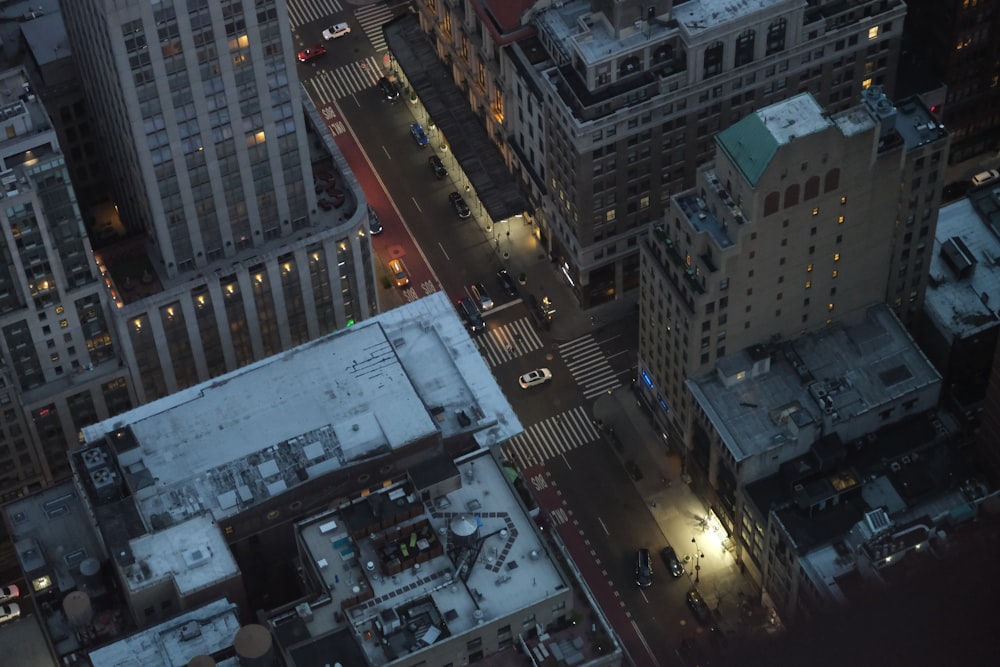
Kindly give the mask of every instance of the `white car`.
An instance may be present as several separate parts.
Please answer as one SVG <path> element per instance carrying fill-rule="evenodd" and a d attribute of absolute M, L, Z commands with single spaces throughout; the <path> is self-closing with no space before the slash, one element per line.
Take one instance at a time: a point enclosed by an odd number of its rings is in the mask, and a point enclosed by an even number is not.
<path fill-rule="evenodd" d="M 546 368 L 539 368 L 531 371 L 519 377 L 519 383 L 522 389 L 526 389 L 544 384 L 552 379 L 552 374 L 550 370 Z"/>
<path fill-rule="evenodd" d="M 326 29 L 324 29 L 322 34 L 325 40 L 333 40 L 347 35 L 351 33 L 351 28 L 345 21 L 334 25 Z"/>
<path fill-rule="evenodd" d="M 17 586 L 13 584 L 0 587 L 0 603 L 4 603 L 19 597 L 19 590 Z"/>
<path fill-rule="evenodd" d="M 20 616 L 20 609 L 18 605 L 14 603 L 0 605 L 0 623 L 3 623 L 14 620 Z"/>

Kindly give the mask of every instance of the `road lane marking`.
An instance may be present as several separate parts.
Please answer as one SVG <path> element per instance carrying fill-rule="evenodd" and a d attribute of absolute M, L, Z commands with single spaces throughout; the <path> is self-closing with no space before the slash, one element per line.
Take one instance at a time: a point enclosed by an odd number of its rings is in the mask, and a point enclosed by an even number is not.
<path fill-rule="evenodd" d="M 449 256 L 443 247 L 443 246 L 439 241 L 438 243 L 439 247 L 447 260 L 450 261 L 450 257 Z"/>
<path fill-rule="evenodd" d="M 611 534 L 609 530 L 605 524 L 602 518 L 598 517 L 598 520 L 604 531 L 605 531 L 606 535 L 610 536 Z"/>

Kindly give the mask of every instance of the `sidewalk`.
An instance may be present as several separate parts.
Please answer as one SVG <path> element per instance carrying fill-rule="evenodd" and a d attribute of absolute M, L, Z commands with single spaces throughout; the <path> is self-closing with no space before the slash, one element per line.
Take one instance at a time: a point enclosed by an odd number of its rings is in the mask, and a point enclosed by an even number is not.
<path fill-rule="evenodd" d="M 683 562 L 692 587 L 696 587 L 714 613 L 718 625 L 728 635 L 748 636 L 766 631 L 767 612 L 759 603 L 759 590 L 749 577 L 742 573 L 732 554 L 731 544 L 721 526 L 710 520 L 708 508 L 692 491 L 681 472 L 681 456 L 668 450 L 665 440 L 653 423 L 651 417 L 641 405 L 630 387 L 624 387 L 595 400 L 593 417 L 603 423 L 605 437 L 617 452 L 640 494 L 644 498 L 666 541 L 673 546 Z"/>

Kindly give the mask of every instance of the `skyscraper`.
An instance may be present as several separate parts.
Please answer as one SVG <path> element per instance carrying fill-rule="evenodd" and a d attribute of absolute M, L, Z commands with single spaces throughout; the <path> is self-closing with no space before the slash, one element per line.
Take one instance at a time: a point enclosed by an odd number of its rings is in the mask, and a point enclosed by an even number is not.
<path fill-rule="evenodd" d="M 124 360 L 132 372 L 139 402 L 152 400 L 367 317 L 376 309 L 364 196 L 298 82 L 287 12 L 282 2 L 207 1 L 84 0 L 64 4 L 65 20 L 91 109 L 97 119 L 123 227 L 143 239 L 148 263 L 132 272 L 112 267 L 113 252 L 103 257 L 102 269 L 116 296 Z M 319 211 L 317 194 L 335 189 L 342 207 Z"/>

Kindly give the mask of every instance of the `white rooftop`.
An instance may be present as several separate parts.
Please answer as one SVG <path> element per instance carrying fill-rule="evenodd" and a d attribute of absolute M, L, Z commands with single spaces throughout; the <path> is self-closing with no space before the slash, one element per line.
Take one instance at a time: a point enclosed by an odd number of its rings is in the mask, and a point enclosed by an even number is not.
<path fill-rule="evenodd" d="M 184 667 L 194 658 L 200 655 L 210 655 L 230 647 L 240 627 L 237 606 L 223 598 L 141 631 L 89 653 L 90 663 L 104 667 Z"/>
<path fill-rule="evenodd" d="M 131 541 L 130 545 L 135 562 L 124 569 L 129 588 L 133 593 L 168 578 L 172 578 L 181 596 L 187 596 L 202 588 L 235 576 L 240 572 L 220 530 L 209 515 L 201 515 L 157 532 L 141 536 Z"/>
<path fill-rule="evenodd" d="M 823 110 L 812 95 L 807 92 L 776 103 L 755 112 L 777 143 L 782 145 L 787 144 L 796 137 L 801 137 L 820 132 L 832 126 L 833 122 L 824 114 Z"/>
<path fill-rule="evenodd" d="M 673 15 L 676 20 L 690 34 L 710 30 L 735 20 L 746 18 L 756 13 L 766 11 L 773 12 L 774 6 L 785 5 L 790 9 L 800 4 L 800 0 L 690 0 L 673 8 Z"/>
<path fill-rule="evenodd" d="M 444 292 L 436 293 L 358 324 L 83 429 L 88 444 L 129 426 L 139 447 L 119 453 L 119 463 L 137 479 L 147 480 L 134 494 L 145 520 L 156 514 L 180 522 L 207 509 L 219 521 L 303 482 L 303 471 L 310 479 L 382 451 L 393 450 L 419 440 L 471 432 L 482 447 L 502 443 L 523 429 Z"/>
<path fill-rule="evenodd" d="M 925 312 L 946 340 L 963 339 L 999 324 L 997 309 L 1000 304 L 1000 240 L 978 213 L 969 199 L 963 199 L 940 208 L 929 270 L 930 279 L 925 296 Z M 1000 208 L 1000 188 L 986 197 L 995 197 L 994 209 Z M 951 257 L 947 262 L 942 254 L 942 248 L 946 243 Z M 968 259 L 975 263 L 963 272 L 958 272 Z M 961 239 L 961 245 L 953 241 L 948 245 L 949 239 Z"/>

